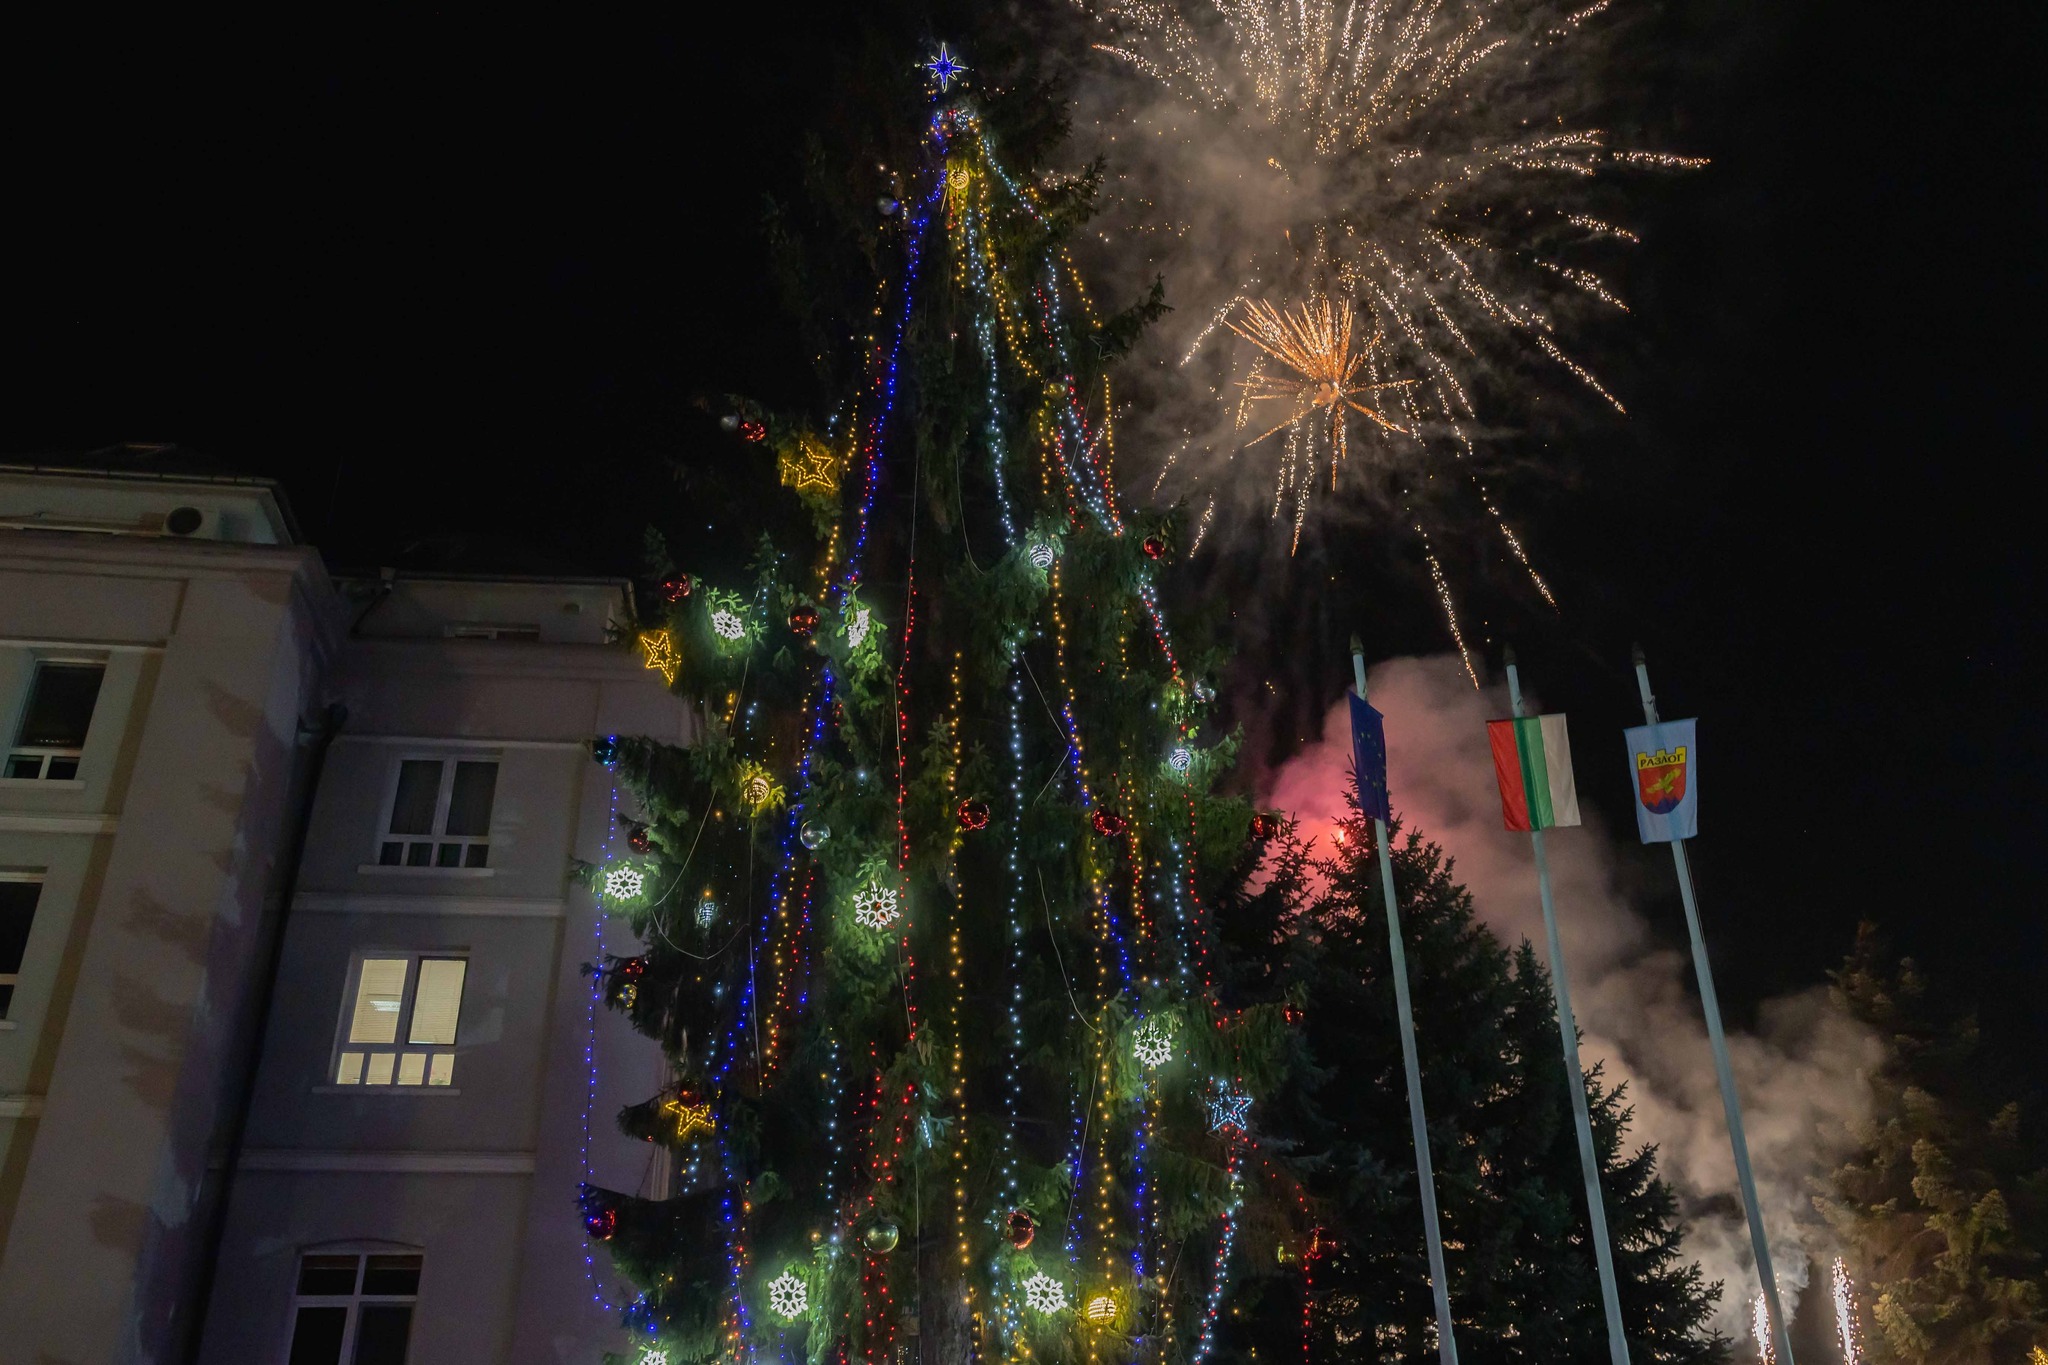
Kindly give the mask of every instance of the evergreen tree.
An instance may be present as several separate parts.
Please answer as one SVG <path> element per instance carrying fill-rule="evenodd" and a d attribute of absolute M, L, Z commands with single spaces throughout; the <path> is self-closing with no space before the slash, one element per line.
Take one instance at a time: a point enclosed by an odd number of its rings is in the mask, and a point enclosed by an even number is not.
<path fill-rule="evenodd" d="M 780 214 L 776 229 L 812 244 L 792 276 L 875 266 L 853 391 L 820 422 L 738 401 L 724 419 L 734 458 L 778 470 L 781 506 L 757 508 L 767 534 L 749 569 L 707 581 L 664 565 L 661 617 L 636 636 L 647 662 L 698 703 L 704 732 L 684 748 L 627 736 L 599 742 L 629 813 L 592 882 L 646 944 L 642 954 L 597 964 L 603 997 L 665 1046 L 675 1083 L 620 1116 L 624 1131 L 678 1151 L 676 1188 L 660 1200 L 586 1187 L 585 1225 L 641 1291 L 627 1316 L 645 1335 L 637 1359 L 675 1362 L 767 1353 L 786 1360 L 1201 1359 L 1209 1353 L 1250 1173 L 1255 1104 L 1279 1079 L 1287 1028 L 1278 1002 L 1239 1008 L 1229 999 L 1208 907 L 1244 868 L 1249 806 L 1215 791 L 1235 746 L 1211 731 L 1213 654 L 1169 629 L 1156 592 L 1180 539 L 1175 523 L 1130 512 L 1116 488 L 1107 368 L 1158 304 L 1110 314 L 1090 300 L 1062 247 L 1090 210 L 1094 176 L 1049 173 L 1037 159 L 1053 142 L 1042 95 L 977 70 L 972 87 L 934 56 L 917 146 L 876 152 L 858 225 L 825 209 Z"/>
<path fill-rule="evenodd" d="M 1876 1330 L 1867 1337 L 1873 1358 L 1922 1365 L 2018 1365 L 2048 1339 L 2048 1297 L 2043 1294 L 2043 1252 L 2048 1249 L 2048 1172 L 2038 1139 L 2022 1131 L 2020 1105 L 2005 1094 L 1982 1044 L 1973 1014 L 1941 1003 L 1911 958 L 1892 961 L 1873 925 L 1864 924 L 1844 967 L 1833 976 L 1836 1002 L 1883 1037 L 1888 1053 L 1869 1078 L 1872 1106 L 1859 1153 L 1840 1168 L 1816 1203 L 1847 1245 L 1846 1259 L 1855 1278 L 1873 1295 L 1867 1309 Z"/>
<path fill-rule="evenodd" d="M 1604 1360 L 1607 1342 L 1549 980 L 1528 943 L 1509 953 L 1478 920 L 1441 849 L 1411 833 L 1391 849 L 1408 959 L 1449 1284 L 1461 1361 L 1486 1362 Z M 1437 1347 L 1377 860 L 1370 825 L 1355 819 L 1320 868 L 1321 884 L 1291 865 L 1281 879 L 1300 905 L 1289 933 L 1259 961 L 1255 943 L 1242 956 L 1269 990 L 1303 1002 L 1298 1058 L 1269 1106 L 1273 1126 L 1293 1141 L 1283 1161 L 1313 1227 L 1303 1275 L 1275 1271 L 1259 1289 L 1272 1306 L 1232 1336 L 1246 1358 L 1299 1348 L 1302 1292 L 1308 1292 L 1309 1360 L 1435 1361 Z M 1709 1361 L 1724 1350 L 1703 1328 L 1720 1293 L 1682 1259 L 1674 1196 L 1656 1176 L 1654 1147 L 1624 1150 L 1629 1115 L 1622 1088 L 1602 1086 L 1596 1071 L 1586 1083 L 1633 1359 L 1663 1362 Z M 1247 918 L 1270 923 L 1263 905 Z"/>

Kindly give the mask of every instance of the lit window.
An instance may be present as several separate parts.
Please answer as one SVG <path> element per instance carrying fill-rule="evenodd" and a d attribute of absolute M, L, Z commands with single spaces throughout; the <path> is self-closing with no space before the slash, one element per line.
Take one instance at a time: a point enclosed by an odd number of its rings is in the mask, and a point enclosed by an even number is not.
<path fill-rule="evenodd" d="M 341 1253 L 307 1253 L 300 1258 L 288 1365 L 404 1365 L 408 1357 L 408 1340 L 418 1294 L 422 1257 L 417 1254 Z"/>
<path fill-rule="evenodd" d="M 349 1086 L 451 1086 L 467 959 L 459 956 L 394 953 L 364 953 L 353 963 L 347 1007 L 337 1041 L 332 1073 L 334 1084 Z"/>
<path fill-rule="evenodd" d="M 42 661 L 37 664 L 5 768 L 7 778 L 63 780 L 75 778 L 104 674 L 104 664 Z"/>
<path fill-rule="evenodd" d="M 0 1019 L 7 1017 L 14 989 L 19 980 L 19 973 L 42 884 L 39 876 L 0 872 Z"/>
<path fill-rule="evenodd" d="M 498 768 L 497 761 L 405 759 L 400 764 L 385 834 L 379 844 L 378 863 L 383 866 L 454 868 L 482 868 L 488 865 L 490 827 Z"/>

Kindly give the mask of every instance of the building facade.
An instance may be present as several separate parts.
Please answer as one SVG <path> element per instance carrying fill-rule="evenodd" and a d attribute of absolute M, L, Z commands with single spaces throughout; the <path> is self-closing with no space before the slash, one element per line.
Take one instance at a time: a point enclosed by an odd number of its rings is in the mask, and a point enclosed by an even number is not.
<path fill-rule="evenodd" d="M 688 740 L 692 716 L 615 639 L 631 618 L 630 592 L 620 581 L 405 577 L 334 583 L 263 483 L 0 468 L 0 740 L 9 741 L 0 792 L 0 1362 L 587 1362 L 625 1345 L 602 1252 L 589 1253 L 575 1209 L 578 1181 L 656 1189 L 663 1178 L 647 1147 L 618 1136 L 611 1114 L 663 1082 L 659 1051 L 593 1003 L 583 966 L 615 947 L 573 865 L 601 861 L 621 825 L 611 776 L 589 757 L 591 736 L 618 732 Z"/>

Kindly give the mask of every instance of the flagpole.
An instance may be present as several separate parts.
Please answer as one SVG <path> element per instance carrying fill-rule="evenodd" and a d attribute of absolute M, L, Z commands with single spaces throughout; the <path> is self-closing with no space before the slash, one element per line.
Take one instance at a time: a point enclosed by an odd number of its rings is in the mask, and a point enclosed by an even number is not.
<path fill-rule="evenodd" d="M 1616 1276 L 1599 1178 L 1599 1163 L 1591 1132 L 1589 1110 L 1564 959 L 1555 915 L 1542 829 L 1532 828 L 1530 832 L 1539 883 L 1558 1024 L 1568 1070 L 1567 1088 L 1574 1116 L 1597 1267 L 1602 1290 L 1611 1365 L 1629 1365 L 1629 1354 L 1620 1312 Z M 1514 715 L 1519 718 L 1526 714 L 1512 648 L 1506 651 L 1506 669 Z"/>
<path fill-rule="evenodd" d="M 1441 1365 L 1457 1365 L 1458 1359 L 1439 1224 L 1411 1004 L 1409 976 L 1395 891 L 1386 822 L 1375 815 L 1372 820 L 1378 857 L 1408 1095 L 1408 1101 L 1425 1229 L 1427 1256 L 1435 1304 Z M 1362 641 L 1354 635 L 1351 642 L 1356 692 L 1361 701 L 1368 696 Z"/>
<path fill-rule="evenodd" d="M 1766 1302 L 1778 1361 L 1783 1365 L 1794 1365 L 1787 1327 L 1780 1302 L 1749 1155 L 1736 1086 L 1716 992 L 1696 906 L 1696 900 L 1683 838 L 1669 840 L 1691 943 L 1692 954 L 1753 1249 Z M 1646 723 L 1657 724 L 1660 718 L 1647 675 L 1646 659 L 1639 645 L 1633 649 L 1633 661 Z"/>

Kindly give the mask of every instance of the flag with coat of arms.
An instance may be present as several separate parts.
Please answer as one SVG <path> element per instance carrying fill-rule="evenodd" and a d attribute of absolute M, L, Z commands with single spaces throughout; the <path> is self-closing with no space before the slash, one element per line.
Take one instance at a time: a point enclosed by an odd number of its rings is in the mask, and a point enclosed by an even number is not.
<path fill-rule="evenodd" d="M 1635 797 L 1634 804 L 1642 843 L 1671 842 L 1697 835 L 1696 719 L 1652 723 L 1627 729 L 1625 733 Z"/>

